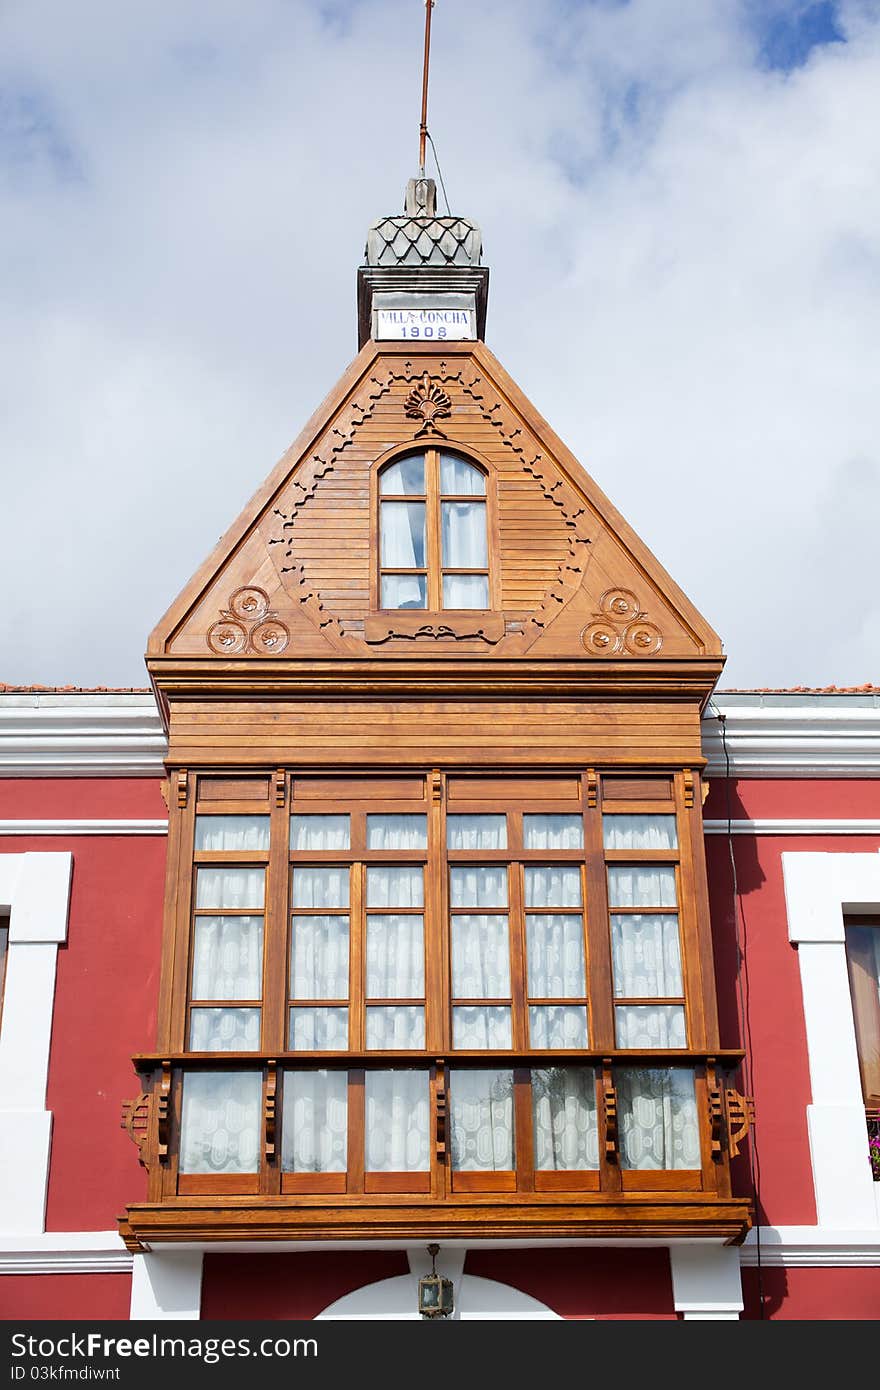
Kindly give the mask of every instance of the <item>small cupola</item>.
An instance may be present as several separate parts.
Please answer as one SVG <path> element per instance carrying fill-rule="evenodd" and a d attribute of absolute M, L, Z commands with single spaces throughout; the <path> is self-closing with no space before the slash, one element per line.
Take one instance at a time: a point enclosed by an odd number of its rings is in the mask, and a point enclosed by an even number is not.
<path fill-rule="evenodd" d="M 444 341 L 484 339 L 489 271 L 481 262 L 481 234 L 478 225 L 465 217 L 438 214 L 435 180 L 422 176 L 408 180 L 403 214 L 381 217 L 368 230 L 364 264 L 357 270 L 359 349 L 369 340 L 403 340 L 436 344 Z"/>

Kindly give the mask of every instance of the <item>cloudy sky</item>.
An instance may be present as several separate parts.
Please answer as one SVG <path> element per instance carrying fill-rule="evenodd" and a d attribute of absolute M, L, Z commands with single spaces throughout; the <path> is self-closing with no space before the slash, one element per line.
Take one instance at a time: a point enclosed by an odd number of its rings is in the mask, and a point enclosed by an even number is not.
<path fill-rule="evenodd" d="M 430 123 L 452 208 L 480 222 L 491 279 L 487 343 L 725 639 L 725 687 L 880 683 L 880 97 L 880 0 L 436 0 Z M 17 683 L 143 685 L 145 636 L 356 352 L 355 278 L 369 222 L 398 208 L 418 157 L 422 0 L 76 0 L 0 0 L 0 438 L 3 593 L 1 680 Z"/>

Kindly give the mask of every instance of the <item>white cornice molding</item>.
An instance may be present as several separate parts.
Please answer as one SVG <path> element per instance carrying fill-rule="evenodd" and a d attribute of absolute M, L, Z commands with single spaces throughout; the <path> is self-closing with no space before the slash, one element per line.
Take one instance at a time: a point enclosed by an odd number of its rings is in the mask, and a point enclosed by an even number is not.
<path fill-rule="evenodd" d="M 743 777 L 871 777 L 880 772 L 880 703 L 875 695 L 781 696 L 755 694 L 751 696 L 713 697 L 702 721 L 702 749 L 708 760 L 707 776 L 717 776 L 725 774 L 726 764 L 719 714 L 724 715 L 724 730 L 732 775 Z"/>
<path fill-rule="evenodd" d="M 727 834 L 729 829 L 733 835 L 822 836 L 835 835 L 840 836 L 867 835 L 880 836 L 880 818 L 863 819 L 809 818 L 757 818 L 732 820 L 729 825 L 727 819 L 711 819 L 704 821 L 704 833 L 708 835 Z"/>
<path fill-rule="evenodd" d="M 100 1231 L 96 1232 L 54 1232 L 25 1236 L 0 1236 L 0 1275 L 130 1273 L 133 1266 L 133 1256 L 125 1247 L 117 1231 Z"/>
<path fill-rule="evenodd" d="M 759 1232 L 752 1228 L 740 1250 L 741 1264 L 746 1267 L 832 1267 L 880 1267 L 880 1231 L 824 1228 L 816 1226 L 784 1227 L 761 1227 Z"/>
<path fill-rule="evenodd" d="M 0 836 L 77 836 L 82 835 L 121 836 L 163 836 L 168 834 L 168 819 L 32 819 L 0 820 Z"/>
<path fill-rule="evenodd" d="M 152 694 L 101 694 L 0 694 L 0 776 L 164 776 L 163 760 L 168 745 Z"/>

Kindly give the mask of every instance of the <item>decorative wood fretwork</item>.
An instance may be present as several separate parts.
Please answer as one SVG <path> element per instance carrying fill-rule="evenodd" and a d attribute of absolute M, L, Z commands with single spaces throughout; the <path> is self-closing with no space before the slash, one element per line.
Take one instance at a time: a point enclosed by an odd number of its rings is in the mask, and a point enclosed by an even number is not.
<path fill-rule="evenodd" d="M 596 809 L 598 802 L 598 776 L 595 768 L 588 768 L 586 773 L 587 781 L 587 803 L 588 809 Z"/>
<path fill-rule="evenodd" d="M 448 393 L 425 372 L 406 397 L 405 406 L 406 417 L 423 421 L 422 427 L 413 435 L 416 439 L 428 433 L 436 434 L 442 438 L 447 438 L 436 424 L 437 418 L 450 418 L 452 402 Z"/>
<path fill-rule="evenodd" d="M 228 609 L 221 610 L 221 618 L 208 629 L 206 640 L 211 651 L 220 656 L 232 656 L 250 653 L 269 656 L 279 656 L 289 646 L 290 636 L 289 628 L 270 609 L 270 601 L 267 592 L 254 584 L 238 588 L 230 597 Z"/>
<path fill-rule="evenodd" d="M 275 1059 L 271 1059 L 267 1062 L 264 1107 L 264 1135 L 265 1153 L 267 1160 L 272 1161 L 276 1153 L 277 1127 L 277 1064 Z"/>
<path fill-rule="evenodd" d="M 754 1122 L 754 1101 L 752 1097 L 744 1096 L 735 1089 L 727 1088 L 724 1095 L 727 1124 L 729 1153 L 732 1158 L 740 1153 L 740 1145 Z"/>
<path fill-rule="evenodd" d="M 618 1101 L 617 1092 L 613 1082 L 613 1075 L 610 1058 L 604 1058 L 602 1065 L 602 1088 L 604 1119 L 606 1160 L 610 1163 L 617 1163 L 619 1148 L 618 1113 Z"/>
<path fill-rule="evenodd" d="M 420 613 L 400 610 L 383 617 L 368 617 L 364 624 L 364 640 L 371 645 L 379 645 L 393 638 L 404 638 L 417 643 L 421 641 L 436 642 L 457 642 L 477 639 L 489 645 L 497 644 L 504 635 L 504 618 L 500 615 L 488 616 L 484 614 L 460 615 L 445 614 L 442 621 L 426 622 Z"/>
<path fill-rule="evenodd" d="M 708 1058 L 706 1069 L 707 1099 L 711 1157 L 713 1161 L 720 1162 L 722 1158 L 722 1135 L 723 1105 L 721 1091 L 717 1083 L 714 1058 Z"/>
<path fill-rule="evenodd" d="M 187 805 L 188 795 L 188 772 L 186 768 L 180 768 L 177 773 L 177 805 L 179 809 L 185 809 Z"/>
<path fill-rule="evenodd" d="M 157 1153 L 160 1163 L 167 1163 L 169 1155 L 171 1124 L 171 1097 L 172 1069 L 170 1060 L 163 1060 L 161 1064 L 161 1077 L 159 1087 L 157 1110 L 157 1138 L 158 1142 Z"/>
<path fill-rule="evenodd" d="M 275 798 L 275 803 L 276 807 L 282 807 L 286 804 L 287 784 L 287 774 L 285 768 L 280 768 L 276 770 L 274 778 Z"/>
<path fill-rule="evenodd" d="M 684 804 L 686 809 L 692 809 L 694 805 L 694 776 L 693 771 L 689 768 L 684 768 L 682 772 L 684 793 Z"/>
<path fill-rule="evenodd" d="M 438 1059 L 436 1063 L 435 1097 L 436 1117 L 436 1127 L 435 1146 L 437 1156 L 441 1161 L 445 1159 L 448 1139 L 448 1094 L 446 1086 L 446 1068 L 443 1059 Z"/>
<path fill-rule="evenodd" d="M 146 1169 L 150 1167 L 145 1153 L 149 1137 L 150 1105 L 150 1092 L 141 1092 L 136 1099 L 123 1101 L 121 1125 L 137 1148 L 139 1164 Z"/>
<path fill-rule="evenodd" d="M 594 614 L 594 620 L 582 631 L 581 640 L 585 649 L 591 656 L 609 656 L 623 654 L 640 657 L 653 656 L 660 651 L 663 639 L 659 628 L 649 620 L 637 597 L 632 591 L 621 588 L 610 588 L 601 595 L 598 612 Z"/>

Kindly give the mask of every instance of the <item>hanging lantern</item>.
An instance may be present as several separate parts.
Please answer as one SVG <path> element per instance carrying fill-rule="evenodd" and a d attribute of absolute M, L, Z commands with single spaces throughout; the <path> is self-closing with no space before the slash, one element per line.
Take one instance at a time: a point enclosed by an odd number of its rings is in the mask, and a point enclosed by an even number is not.
<path fill-rule="evenodd" d="M 418 1288 L 418 1303 L 420 1315 L 427 1318 L 449 1317 L 453 1311 L 453 1282 L 437 1274 L 435 1264 L 439 1247 L 436 1243 L 426 1247 L 432 1259 L 432 1271 L 430 1275 L 420 1278 Z"/>

